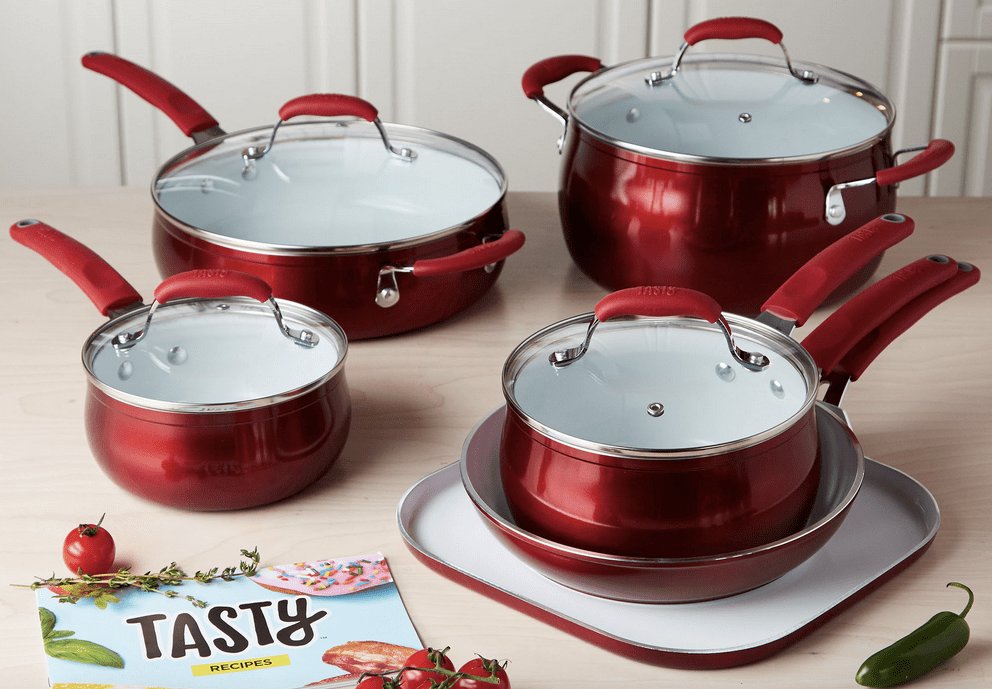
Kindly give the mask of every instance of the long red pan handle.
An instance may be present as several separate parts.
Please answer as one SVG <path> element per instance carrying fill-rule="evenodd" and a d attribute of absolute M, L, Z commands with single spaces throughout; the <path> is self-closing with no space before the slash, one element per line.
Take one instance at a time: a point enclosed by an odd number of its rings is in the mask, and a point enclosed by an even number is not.
<path fill-rule="evenodd" d="M 539 61 L 526 70 L 522 78 L 522 87 L 525 95 L 529 98 L 536 98 L 544 95 L 544 87 L 579 72 L 595 72 L 601 68 L 602 64 L 598 58 L 582 55 L 560 55 Z"/>
<path fill-rule="evenodd" d="M 150 71 L 121 57 L 105 52 L 92 52 L 83 56 L 81 61 L 83 66 L 98 73 L 105 75 L 131 90 L 166 115 L 188 136 L 192 137 L 195 133 L 219 126 L 218 122 L 201 106 L 189 96 L 169 82 Z"/>
<path fill-rule="evenodd" d="M 463 272 L 480 268 L 501 261 L 514 253 L 522 247 L 525 241 L 525 237 L 523 233 L 517 230 L 508 230 L 497 240 L 477 245 L 453 255 L 431 259 L 417 260 L 412 267 L 414 275 L 420 277 L 442 275 Z"/>
<path fill-rule="evenodd" d="M 836 372 L 846 375 L 852 381 L 857 380 L 880 353 L 893 341 L 938 305 L 976 284 L 980 281 L 981 271 L 972 264 L 959 262 L 957 273 L 951 278 L 910 301 L 887 320 L 870 332 L 847 353 L 835 368 Z"/>
<path fill-rule="evenodd" d="M 141 304 L 141 296 L 120 274 L 103 259 L 86 246 L 44 223 L 34 220 L 22 220 L 10 226 L 10 235 L 14 240 L 41 255 L 76 283 L 105 317 L 111 312 L 128 306 Z"/>
<path fill-rule="evenodd" d="M 941 139 L 935 139 L 929 143 L 924 150 L 905 162 L 890 168 L 878 171 L 876 175 L 876 182 L 881 186 L 890 185 L 916 177 L 932 171 L 940 167 L 954 155 L 955 148 L 952 142 Z"/>
<path fill-rule="evenodd" d="M 155 289 L 154 297 L 161 305 L 174 299 L 187 298 L 220 299 L 235 296 L 246 296 L 265 303 L 272 295 L 272 289 L 266 281 L 254 275 L 242 272 L 223 269 L 201 269 L 176 274 L 166 279 Z"/>
<path fill-rule="evenodd" d="M 958 272 L 958 264 L 946 256 L 934 255 L 916 261 L 877 282 L 854 297 L 832 314 L 802 341 L 802 345 L 814 359 L 824 376 L 829 375 L 843 358 L 868 334 L 884 323 L 902 308 L 919 296 L 949 280 Z"/>
<path fill-rule="evenodd" d="M 821 251 L 806 263 L 766 300 L 761 309 L 787 321 L 793 321 L 800 327 L 824 301 L 828 296 L 873 259 L 913 233 L 915 222 L 907 216 L 896 214 L 886 214 L 875 219 L 858 229 L 846 235 Z"/>

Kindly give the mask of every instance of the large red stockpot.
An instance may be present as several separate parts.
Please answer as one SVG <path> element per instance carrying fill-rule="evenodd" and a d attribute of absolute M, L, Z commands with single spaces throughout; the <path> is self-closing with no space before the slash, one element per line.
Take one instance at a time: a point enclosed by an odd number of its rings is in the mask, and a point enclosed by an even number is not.
<path fill-rule="evenodd" d="M 199 268 L 241 270 L 264 278 L 278 297 L 306 304 L 334 318 L 352 340 L 400 333 L 433 324 L 460 312 L 479 299 L 496 281 L 504 260 L 523 245 L 524 234 L 507 228 L 505 173 L 495 159 L 471 143 L 435 131 L 381 122 L 374 106 L 358 98 L 336 94 L 315 94 L 294 99 L 281 107 L 277 124 L 227 135 L 201 106 L 165 80 L 118 56 L 94 52 L 83 57 L 82 64 L 130 88 L 171 117 L 197 144 L 168 160 L 157 173 L 151 189 L 155 207 L 152 250 L 163 276 Z M 353 116 L 360 120 L 285 122 L 305 114 L 322 117 Z"/>
<path fill-rule="evenodd" d="M 936 139 L 915 157 L 897 166 L 890 139 L 896 109 L 876 87 L 856 77 L 823 66 L 789 61 L 779 29 L 765 21 L 746 18 L 723 18 L 702 22 L 685 33 L 685 42 L 676 57 L 647 58 L 605 68 L 597 58 L 571 54 L 550 58 L 533 65 L 523 76 L 523 91 L 562 122 L 559 206 L 564 237 L 574 262 L 592 279 L 611 290 L 646 284 L 678 285 L 704 291 L 732 312 L 753 316 L 775 288 L 818 251 L 877 216 L 895 211 L 897 183 L 937 168 L 953 155 L 952 143 Z M 783 47 L 784 59 L 739 55 L 685 54 L 688 48 L 707 38 L 764 38 Z M 544 87 L 579 72 L 593 72 L 573 88 L 564 111 L 544 96 Z M 839 290 L 850 291 L 872 275 L 880 256 Z"/>
<path fill-rule="evenodd" d="M 801 323 L 827 293 L 861 264 L 828 249 L 839 270 L 832 271 L 816 257 L 796 276 L 816 286 L 815 298 L 801 296 L 793 279 L 771 298 L 759 320 L 723 313 L 707 295 L 681 288 L 629 288 L 604 297 L 593 313 L 569 318 L 535 333 L 509 354 L 502 377 L 507 410 L 500 450 L 502 486 L 517 526 L 556 542 L 600 553 L 644 557 L 697 557 L 744 550 L 793 534 L 806 522 L 817 488 L 820 458 L 815 409 L 821 371 L 830 372 L 844 353 L 908 301 L 955 276 L 958 266 L 944 256 L 921 259 L 856 296 L 800 345 L 779 325 Z M 861 242 L 857 233 L 840 241 L 849 247 Z M 862 262 L 885 249 L 877 242 Z"/>
<path fill-rule="evenodd" d="M 344 372 L 347 338 L 339 326 L 325 315 L 301 304 L 271 298 L 271 288 L 256 276 L 228 271 L 196 271 L 171 277 L 157 287 L 153 304 L 144 307 L 139 294 L 115 271 L 88 248 L 44 224 L 33 220 L 16 223 L 9 231 L 15 240 L 39 252 L 76 282 L 110 321 L 95 331 L 84 344 L 82 358 L 87 378 L 85 417 L 89 445 L 102 470 L 120 486 L 141 497 L 174 507 L 196 510 L 232 510 L 265 504 L 291 496 L 319 479 L 336 460 L 345 443 L 350 426 L 351 404 Z"/>

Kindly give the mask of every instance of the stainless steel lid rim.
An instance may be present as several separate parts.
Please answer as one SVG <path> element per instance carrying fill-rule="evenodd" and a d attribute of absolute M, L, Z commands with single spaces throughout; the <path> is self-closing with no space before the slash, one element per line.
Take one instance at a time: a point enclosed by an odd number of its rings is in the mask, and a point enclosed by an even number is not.
<path fill-rule="evenodd" d="M 792 156 L 760 157 L 723 157 L 674 152 L 638 145 L 610 135 L 585 121 L 577 111 L 577 103 L 589 94 L 579 94 L 583 89 L 598 82 L 608 86 L 610 78 L 625 72 L 650 73 L 653 66 L 667 72 L 673 57 L 637 59 L 618 64 L 588 75 L 576 84 L 567 99 L 568 128 L 575 126 L 607 145 L 651 158 L 702 165 L 738 166 L 743 165 L 770 166 L 824 161 L 865 150 L 889 134 L 894 124 L 896 113 L 894 105 L 877 87 L 851 74 L 814 63 L 792 62 L 799 70 L 808 69 L 816 72 L 822 83 L 827 83 L 838 91 L 872 104 L 885 116 L 886 124 L 881 130 L 857 143 L 839 148 Z M 793 78 L 786 67 L 784 59 L 752 55 L 716 54 L 698 54 L 685 57 L 681 69 L 712 69 L 717 66 L 739 70 L 750 69 L 761 72 L 778 73 L 787 78 Z"/>

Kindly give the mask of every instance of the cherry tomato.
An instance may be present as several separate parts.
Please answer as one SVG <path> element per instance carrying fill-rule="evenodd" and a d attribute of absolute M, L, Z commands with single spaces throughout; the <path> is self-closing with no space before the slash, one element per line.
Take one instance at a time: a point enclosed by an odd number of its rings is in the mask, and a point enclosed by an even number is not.
<path fill-rule="evenodd" d="M 505 668 L 496 661 L 478 657 L 464 664 L 458 671 L 467 674 L 487 678 L 495 677 L 499 683 L 492 683 L 485 681 L 468 678 L 459 678 L 453 686 L 457 689 L 510 689 L 510 683 Z"/>
<path fill-rule="evenodd" d="M 453 672 L 455 668 L 453 663 L 445 654 L 445 650 L 438 650 L 427 648 L 416 652 L 407 659 L 403 666 L 414 668 L 431 668 L 440 667 Z M 414 689 L 430 687 L 432 678 L 439 685 L 448 678 L 443 673 L 417 669 L 408 669 L 401 672 L 399 685 L 403 689 Z"/>
<path fill-rule="evenodd" d="M 373 675 L 367 677 L 357 684 L 356 689 L 385 689 L 394 686 L 393 684 L 386 684 L 386 679 L 382 676 Z"/>
<path fill-rule="evenodd" d="M 81 570 L 84 574 L 93 575 L 102 574 L 111 571 L 115 557 L 115 546 L 113 538 L 108 531 L 101 526 L 103 518 L 96 525 L 88 524 L 81 524 L 66 536 L 63 546 L 63 559 L 66 565 L 72 573 L 76 574 Z"/>

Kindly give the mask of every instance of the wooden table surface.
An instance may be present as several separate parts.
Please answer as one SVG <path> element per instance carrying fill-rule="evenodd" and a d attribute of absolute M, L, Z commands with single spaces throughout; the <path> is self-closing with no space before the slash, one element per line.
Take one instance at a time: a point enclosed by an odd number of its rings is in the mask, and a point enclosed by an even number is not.
<path fill-rule="evenodd" d="M 936 309 L 893 344 L 851 388 L 844 403 L 868 456 L 914 476 L 935 495 L 943 519 L 933 547 L 905 571 L 804 639 L 768 659 L 747 666 L 711 671 L 676 670 L 629 660 L 552 627 L 438 575 L 413 557 L 397 529 L 395 510 L 404 492 L 422 477 L 457 460 L 468 431 L 501 402 L 500 373 L 506 356 L 522 339 L 543 326 L 591 309 L 605 291 L 580 274 L 566 254 L 553 194 L 510 193 L 510 224 L 528 235 L 525 247 L 509 260 L 495 288 L 476 305 L 447 322 L 414 334 L 351 344 L 346 369 L 354 406 L 354 425 L 340 460 L 324 478 L 300 495 L 269 507 L 230 513 L 193 513 L 161 507 L 125 493 L 101 474 L 88 449 L 82 419 L 85 379 L 79 356 L 83 341 L 103 320 L 83 294 L 48 263 L 6 237 L 2 237 L 0 375 L 0 517 L 4 584 L 24 583 L 62 571 L 61 542 L 70 527 L 104 514 L 118 545 L 118 561 L 144 573 L 177 560 L 188 571 L 236 564 L 240 548 L 258 547 L 265 565 L 379 551 L 386 554 L 411 617 L 425 645 L 450 646 L 457 663 L 477 653 L 510 660 L 509 672 L 515 689 L 570 687 L 852 687 L 855 670 L 866 657 L 943 610 L 963 608 L 963 595 L 944 589 L 949 580 L 970 584 L 978 597 L 969 618 L 973 637 L 967 648 L 916 687 L 987 687 L 992 685 L 992 397 L 987 357 L 992 351 L 992 277 Z M 151 199 L 145 188 L 13 189 L 0 192 L 0 222 L 36 217 L 75 237 L 104 257 L 146 296 L 159 281 L 150 252 Z M 886 254 L 879 276 L 930 253 L 944 253 L 992 270 L 992 199 L 904 198 L 898 208 L 917 222 L 915 234 Z M 6 585 L 0 587 L 0 686 L 22 689 L 46 686 L 45 663 L 33 593 Z M 797 336 L 823 319 L 821 311 Z"/>

